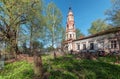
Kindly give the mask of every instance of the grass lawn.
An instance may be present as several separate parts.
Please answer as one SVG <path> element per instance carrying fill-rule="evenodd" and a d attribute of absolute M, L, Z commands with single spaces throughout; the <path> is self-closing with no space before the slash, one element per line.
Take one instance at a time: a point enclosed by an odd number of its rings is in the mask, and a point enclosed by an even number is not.
<path fill-rule="evenodd" d="M 47 56 L 43 56 L 44 70 L 45 70 L 51 74 L 49 78 L 52 79 L 120 79 L 120 64 L 113 64 L 112 62 L 116 61 L 115 60 L 115 58 L 111 57 L 101 57 L 96 60 L 90 60 L 84 59 L 80 60 L 74 59 L 76 58 L 72 55 L 67 55 L 69 56 L 61 57 L 60 57 L 56 59 L 52 59 L 51 57 Z M 10 64 L 6 64 L 4 70 L 0 71 L 0 79 L 33 79 L 34 75 L 33 70 L 33 65 L 25 61 L 18 61 L 20 62 L 15 62 Z"/>

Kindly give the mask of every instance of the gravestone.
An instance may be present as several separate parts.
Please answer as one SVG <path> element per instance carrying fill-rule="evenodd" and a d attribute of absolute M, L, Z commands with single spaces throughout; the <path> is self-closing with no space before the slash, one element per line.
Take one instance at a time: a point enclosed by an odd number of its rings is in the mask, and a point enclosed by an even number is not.
<path fill-rule="evenodd" d="M 4 67 L 4 62 L 5 56 L 3 54 L 0 58 L 0 69 L 3 69 Z"/>

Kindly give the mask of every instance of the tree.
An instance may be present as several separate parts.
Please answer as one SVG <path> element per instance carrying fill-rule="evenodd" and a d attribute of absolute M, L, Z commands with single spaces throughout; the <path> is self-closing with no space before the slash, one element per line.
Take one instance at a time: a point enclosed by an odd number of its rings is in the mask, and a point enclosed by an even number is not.
<path fill-rule="evenodd" d="M 52 2 L 50 2 L 47 7 L 46 11 L 47 25 L 47 33 L 48 31 L 47 35 L 48 33 L 49 43 L 51 43 L 51 45 L 54 49 L 56 46 L 54 45 L 57 45 L 59 40 L 63 37 L 61 36 L 63 31 L 62 28 L 63 30 L 62 24 L 61 26 L 62 20 L 62 15 L 59 9 L 60 8 L 56 8 L 58 7 Z M 54 56 L 56 59 L 55 54 L 55 50 L 54 52 Z"/>
<path fill-rule="evenodd" d="M 107 20 L 111 21 L 112 26 L 120 26 L 120 0 L 112 0 L 112 8 L 111 8 L 107 10 L 106 10 L 105 14 L 108 16 L 107 19 Z"/>
<path fill-rule="evenodd" d="M 49 3 L 46 10 L 47 24 L 48 36 L 50 41 L 48 42 L 51 42 L 52 46 L 53 48 L 55 43 L 55 39 L 57 39 L 60 34 L 62 26 L 61 24 L 62 20 L 62 15 L 60 11 L 57 7 L 52 1 L 51 3 Z"/>
<path fill-rule="evenodd" d="M 95 20 L 94 23 L 93 21 L 91 26 L 90 29 L 88 29 L 89 34 L 95 34 L 99 32 L 103 31 L 111 27 L 107 25 L 109 24 L 106 24 L 104 20 L 98 19 L 99 20 Z"/>
<path fill-rule="evenodd" d="M 33 56 L 34 60 L 34 72 L 36 76 L 37 77 L 38 77 L 42 78 L 43 74 L 43 70 L 42 59 L 41 54 L 38 53 L 42 50 L 39 51 L 39 47 L 41 47 L 41 43 L 40 45 L 39 41 L 34 41 L 33 43 L 32 41 L 33 49 L 34 49 L 33 54 L 34 52 L 34 58 Z"/>
<path fill-rule="evenodd" d="M 43 11 L 43 7 L 42 0 L 35 0 L 38 2 L 33 2 L 31 8 L 32 8 L 32 12 L 30 8 L 29 10 L 29 13 L 28 13 L 26 18 L 29 20 L 26 25 L 27 25 L 27 30 L 29 30 L 28 35 L 29 35 L 30 47 L 31 52 L 32 54 L 33 47 L 32 43 L 36 40 L 41 39 L 42 42 L 42 38 L 44 34 L 44 31 L 43 31 L 45 24 L 45 23 L 44 19 L 45 21 L 44 17 L 42 13 Z"/>
<path fill-rule="evenodd" d="M 27 2 L 26 2 L 23 0 L 0 0 L 0 4 L 1 2 L 0 7 L 0 28 L 2 40 L 4 40 L 9 48 L 10 48 L 10 52 L 15 56 L 16 56 L 16 54 L 18 51 L 18 46 L 17 48 L 18 44 L 17 46 L 18 42 L 18 31 L 20 24 L 25 23 L 26 20 L 24 14 L 28 13 L 27 12 L 26 8 L 28 7 L 25 5 L 29 3 Z"/>
<path fill-rule="evenodd" d="M 112 23 L 111 22 L 112 26 L 116 27 L 116 26 L 120 27 L 120 0 L 112 0 L 112 8 L 108 9 L 105 14 L 108 15 L 107 20 L 110 20 Z M 115 33 L 117 41 L 118 41 L 119 49 L 119 53 L 120 51 L 120 32 L 116 33 Z"/>
<path fill-rule="evenodd" d="M 40 49 L 41 50 L 43 46 L 41 46 L 43 45 L 39 43 L 38 40 L 43 41 L 42 38 L 44 35 L 44 28 L 46 24 L 45 21 L 43 13 L 44 9 L 43 8 L 43 4 L 42 0 L 35 0 L 33 1 L 32 1 L 30 6 L 28 10 L 29 13 L 26 14 L 26 17 L 28 20 L 26 25 L 28 26 L 27 29 L 28 31 L 29 29 L 29 36 L 30 40 L 29 38 L 30 44 L 30 51 L 31 49 L 30 54 L 31 52 L 34 56 L 33 55 L 34 61 L 34 72 L 36 76 L 42 78 L 43 72 L 42 61 L 41 54 L 38 54 L 42 52 L 38 50 Z"/>
<path fill-rule="evenodd" d="M 43 11 L 42 4 L 42 0 L 0 0 L 0 22 L 1 26 L 0 27 L 0 32 L 1 30 L 0 34 L 2 37 L 2 41 L 3 39 L 6 43 L 8 47 L 9 45 L 10 51 L 11 52 L 16 56 L 16 55 L 18 48 L 17 49 L 18 44 L 18 40 L 19 36 L 18 31 L 19 33 L 21 28 L 23 33 L 23 28 L 19 27 L 22 25 L 24 25 L 24 30 L 27 30 L 28 31 L 27 36 L 30 36 L 30 43 L 31 50 L 33 50 L 34 50 L 34 52 L 33 51 L 31 52 L 34 53 L 34 60 L 36 63 L 34 63 L 34 71 L 36 76 L 40 76 L 41 77 L 43 73 L 42 72 L 42 66 L 37 64 L 41 63 L 42 65 L 41 57 L 40 55 L 40 59 L 39 56 L 38 57 L 36 49 L 35 47 L 36 43 L 35 44 L 33 43 L 36 39 L 37 40 L 42 37 L 44 23 Z M 38 58 L 39 59 L 41 60 L 39 62 Z M 33 49 L 35 48 L 35 49 L 35 50 Z M 30 35 L 29 34 L 30 32 Z"/>
<path fill-rule="evenodd" d="M 81 37 L 82 36 L 86 36 L 82 33 L 81 32 L 77 27 L 76 32 L 76 37 L 77 39 Z"/>

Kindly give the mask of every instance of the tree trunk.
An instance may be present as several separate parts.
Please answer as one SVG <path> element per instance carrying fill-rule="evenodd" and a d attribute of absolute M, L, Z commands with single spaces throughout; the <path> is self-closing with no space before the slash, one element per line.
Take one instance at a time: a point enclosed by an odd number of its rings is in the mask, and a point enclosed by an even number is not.
<path fill-rule="evenodd" d="M 17 58 L 17 51 L 18 51 L 17 47 L 16 40 L 12 40 L 11 43 L 10 50 L 15 58 Z"/>
<path fill-rule="evenodd" d="M 31 56 L 32 55 L 33 57 L 32 52 L 32 42 L 30 38 L 30 49 L 29 53 L 30 51 L 29 55 Z"/>
<path fill-rule="evenodd" d="M 31 27 L 30 31 L 31 29 L 30 40 L 30 55 L 34 56 L 32 54 L 32 47 L 33 45 L 32 40 L 33 32 L 32 34 L 33 29 L 32 25 Z"/>
<path fill-rule="evenodd" d="M 54 59 L 56 59 L 57 58 L 55 50 L 54 51 Z"/>
<path fill-rule="evenodd" d="M 119 54 L 120 52 L 120 37 L 118 41 L 119 49 Z"/>
<path fill-rule="evenodd" d="M 16 54 L 19 54 L 19 51 L 17 43 L 15 46 L 15 50 Z"/>
<path fill-rule="evenodd" d="M 15 51 L 18 55 L 19 54 L 18 43 L 19 30 L 18 26 L 16 27 L 17 29 L 15 32 Z"/>

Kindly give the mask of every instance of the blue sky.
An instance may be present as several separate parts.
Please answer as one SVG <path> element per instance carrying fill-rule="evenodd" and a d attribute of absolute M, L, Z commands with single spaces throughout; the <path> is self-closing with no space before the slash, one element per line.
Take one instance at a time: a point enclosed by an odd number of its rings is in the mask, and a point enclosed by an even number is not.
<path fill-rule="evenodd" d="M 75 20 L 75 24 L 76 28 L 79 28 L 83 34 L 88 35 L 88 30 L 90 27 L 92 22 L 96 20 L 97 19 L 105 19 L 106 17 L 104 14 L 106 10 L 110 8 L 111 6 L 111 0 L 46 0 L 47 4 L 49 1 L 53 1 L 61 11 L 63 16 L 63 24 L 65 28 L 66 24 L 66 19 L 69 7 L 70 5 L 72 8 L 72 12 L 73 10 Z"/>

